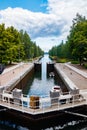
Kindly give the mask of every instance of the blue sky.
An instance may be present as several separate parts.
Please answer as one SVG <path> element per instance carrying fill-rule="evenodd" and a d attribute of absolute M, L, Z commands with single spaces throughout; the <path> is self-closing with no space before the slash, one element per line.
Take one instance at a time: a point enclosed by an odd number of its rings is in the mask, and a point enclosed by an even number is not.
<path fill-rule="evenodd" d="M 74 19 L 77 13 L 78 13 L 86 17 L 87 17 L 87 1 L 85 0 L 77 0 L 79 1 L 73 0 L 0 0 L 0 24 L 5 23 L 6 28 L 7 27 L 10 26 L 14 26 L 15 28 L 19 30 L 24 29 L 22 30 L 27 31 L 32 40 L 36 42 L 36 44 L 40 46 L 44 51 L 48 51 L 52 46 L 59 45 L 63 39 L 64 43 L 65 42 L 69 33 L 70 27 L 72 24 L 73 17 Z"/>
<path fill-rule="evenodd" d="M 46 10 L 46 6 L 43 6 L 47 4 L 47 0 L 0 0 L 0 9 L 5 9 L 9 7 L 16 8 L 14 7 L 19 7 L 30 10 L 36 12 L 45 12 Z"/>

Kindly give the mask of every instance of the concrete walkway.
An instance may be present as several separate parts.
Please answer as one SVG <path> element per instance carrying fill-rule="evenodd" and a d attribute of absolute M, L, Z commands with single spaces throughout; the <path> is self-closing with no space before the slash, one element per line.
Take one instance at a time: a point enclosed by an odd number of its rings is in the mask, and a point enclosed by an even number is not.
<path fill-rule="evenodd" d="M 77 70 L 75 67 L 68 65 L 60 63 L 57 63 L 56 66 L 63 71 L 64 74 L 77 86 L 80 90 L 87 89 L 87 78 L 85 76 L 81 75 L 82 70 L 78 70 L 80 69 Z M 78 73 L 76 72 L 78 71 Z M 84 74 L 84 73 L 83 72 L 83 74 Z"/>
<path fill-rule="evenodd" d="M 33 67 L 33 63 L 21 63 L 17 65 L 12 66 L 14 67 L 6 68 L 0 76 L 0 86 L 8 87 L 9 86 L 15 82 L 15 81 L 20 80 L 20 76 L 21 78 L 25 72 L 26 74 L 27 70 L 28 72 L 30 68 L 31 69 Z"/>
<path fill-rule="evenodd" d="M 16 69 L 20 67 L 25 63 L 22 62 L 20 63 L 8 68 L 5 68 L 2 74 L 6 73 L 12 70 Z"/>
<path fill-rule="evenodd" d="M 74 67 L 69 64 L 71 63 L 65 63 L 65 65 L 71 69 L 79 74 L 85 78 L 87 78 L 87 73 L 81 70 Z"/>

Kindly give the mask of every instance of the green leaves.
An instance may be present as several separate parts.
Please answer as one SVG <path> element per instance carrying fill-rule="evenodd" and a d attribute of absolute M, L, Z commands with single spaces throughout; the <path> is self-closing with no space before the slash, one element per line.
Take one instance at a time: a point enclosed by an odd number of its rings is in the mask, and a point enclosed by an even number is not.
<path fill-rule="evenodd" d="M 78 59 L 79 59 L 80 63 L 80 65 L 83 59 L 87 54 L 86 52 L 87 50 L 86 51 L 87 45 L 87 20 L 83 17 L 79 15 L 78 14 L 75 20 L 74 25 L 72 25 L 70 32 L 70 34 L 68 39 L 69 45 L 70 43 L 70 48 L 72 55 Z"/>
<path fill-rule="evenodd" d="M 80 64 L 81 64 L 84 58 L 87 58 L 87 22 L 86 18 L 81 16 L 82 15 L 77 14 L 75 19 L 73 19 L 73 23 L 70 29 L 70 32 L 68 37 L 67 35 L 67 40 L 65 44 L 61 43 L 61 44 L 52 48 L 49 52 L 50 55 L 52 56 L 56 56 L 60 58 L 70 58 L 76 60 L 80 59 L 79 60 Z"/>
<path fill-rule="evenodd" d="M 27 59 L 39 56 L 43 54 L 43 51 L 39 48 L 41 47 L 35 46 L 37 45 L 33 42 L 31 40 L 29 36 L 26 31 L 24 33 L 22 29 L 20 32 L 13 27 L 13 26 L 7 28 L 6 29 L 4 24 L 1 24 L 0 27 L 0 63 L 7 63 L 5 64 L 10 63 L 10 64 L 14 61 L 26 60 Z"/>

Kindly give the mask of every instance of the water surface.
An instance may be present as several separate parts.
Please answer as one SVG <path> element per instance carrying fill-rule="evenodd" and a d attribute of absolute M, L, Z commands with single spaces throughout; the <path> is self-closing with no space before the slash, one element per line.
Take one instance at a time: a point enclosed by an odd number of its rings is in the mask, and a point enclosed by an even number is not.
<path fill-rule="evenodd" d="M 42 70 L 41 75 L 39 72 L 35 72 L 33 76 L 31 77 L 31 81 L 30 79 L 26 88 L 26 90 L 24 90 L 24 93 L 30 95 L 28 96 L 33 95 L 44 96 L 49 95 L 50 90 L 51 90 L 54 85 L 58 85 L 58 82 L 56 82 L 57 79 L 53 77 L 47 77 L 47 70 L 46 72 L 47 68 L 47 63 L 49 62 L 53 62 L 49 59 L 49 55 L 47 54 L 45 54 L 43 58 L 39 61 L 42 65 Z"/>

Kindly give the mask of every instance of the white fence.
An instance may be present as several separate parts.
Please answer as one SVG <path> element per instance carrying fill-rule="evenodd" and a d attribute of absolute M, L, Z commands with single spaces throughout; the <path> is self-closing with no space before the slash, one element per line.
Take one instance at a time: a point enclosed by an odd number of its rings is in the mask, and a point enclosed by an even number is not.
<path fill-rule="evenodd" d="M 51 98 L 50 95 L 47 95 L 43 97 L 34 96 L 24 95 L 22 93 L 20 97 L 13 97 L 13 94 L 11 92 L 3 91 L 4 92 L 0 94 L 0 106 L 2 106 L 6 108 L 12 109 L 16 109 L 15 110 L 24 112 L 34 114 L 40 113 L 44 113 L 49 111 L 53 111 L 62 109 L 76 106 L 82 104 L 84 104 L 85 99 L 84 99 L 82 95 L 79 94 L 75 95 L 71 95 L 69 92 L 68 94 L 64 93 L 58 97 Z"/>

